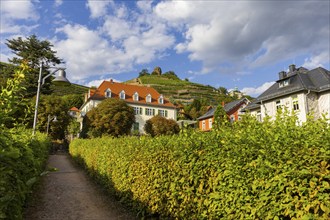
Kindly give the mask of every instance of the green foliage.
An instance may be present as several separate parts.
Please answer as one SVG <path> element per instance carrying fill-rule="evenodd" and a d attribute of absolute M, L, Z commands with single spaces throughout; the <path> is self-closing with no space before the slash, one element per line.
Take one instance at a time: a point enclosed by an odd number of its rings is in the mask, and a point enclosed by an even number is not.
<path fill-rule="evenodd" d="M 150 74 L 147 69 L 142 69 L 140 73 L 139 72 L 139 77 L 145 76 L 146 75 L 150 75 Z"/>
<path fill-rule="evenodd" d="M 69 109 L 73 107 L 75 107 L 79 109 L 83 104 L 84 102 L 84 98 L 82 94 L 70 94 L 62 96 L 62 100 L 66 103 L 65 104 L 67 107 Z"/>
<path fill-rule="evenodd" d="M 56 115 L 57 120 L 56 122 L 50 121 L 49 124 L 49 134 L 52 139 L 65 139 L 65 132 L 71 118 L 68 113 L 70 108 L 68 104 L 66 98 L 64 101 L 61 97 L 53 95 L 48 96 L 41 96 L 38 111 L 39 109 L 38 118 L 38 130 L 46 133 L 48 121 L 48 117 L 52 118 Z"/>
<path fill-rule="evenodd" d="M 274 121 L 267 120 L 263 123 L 258 122 L 255 118 L 248 116 L 230 126 L 224 126 L 210 132 L 183 131 L 180 135 L 173 136 L 108 138 L 85 140 L 76 140 L 71 143 L 70 150 L 71 155 L 83 163 L 94 177 L 108 189 L 120 196 L 121 200 L 135 207 L 141 215 L 156 214 L 166 218 L 181 219 L 315 219 L 330 219 L 330 123 L 324 119 L 316 120 L 310 119 L 299 127 L 295 117 L 282 115 Z"/>
<path fill-rule="evenodd" d="M 178 76 L 176 75 L 174 71 L 169 71 L 164 73 L 163 72 L 162 76 L 170 79 L 176 80 L 180 80 Z"/>
<path fill-rule="evenodd" d="M 26 65 L 22 64 L 21 69 L 15 73 L 12 79 L 10 77 L 6 83 L 6 87 L 2 88 L 0 95 L 0 219 L 22 219 L 22 210 L 27 197 L 30 193 L 33 185 L 38 179 L 47 158 L 50 142 L 46 135 L 38 134 L 33 138 L 31 138 L 32 131 L 22 127 L 21 120 L 15 114 L 18 108 L 24 108 L 24 99 L 22 102 L 21 93 L 24 88 L 21 87 L 21 81 L 24 80 L 24 73 L 26 70 Z M 16 127 L 10 129 L 7 127 L 8 121 Z"/>
<path fill-rule="evenodd" d="M 12 78 L 8 78 L 5 86 L 1 87 L 0 96 L 0 125 L 7 128 L 11 128 L 18 124 L 23 124 L 27 121 L 28 115 L 30 112 L 30 108 L 27 101 L 23 96 L 25 88 L 20 86 L 21 82 L 24 81 L 25 77 L 24 73 L 29 69 L 25 63 L 20 66 L 21 69 L 16 70 Z"/>
<path fill-rule="evenodd" d="M 157 115 L 151 118 L 152 119 L 147 120 L 144 128 L 147 134 L 150 134 L 152 137 L 162 135 L 169 135 L 178 134 L 180 130 L 180 129 L 177 123 L 172 119 L 166 119 L 166 118 L 159 115 Z"/>
<path fill-rule="evenodd" d="M 16 56 L 9 60 L 9 62 L 15 65 L 19 65 L 25 61 L 30 68 L 29 71 L 25 73 L 26 77 L 22 84 L 22 86 L 26 88 L 25 97 L 32 97 L 36 94 L 37 88 L 38 82 L 37 84 L 38 79 L 40 63 L 41 59 L 44 63 L 44 68 L 43 75 L 45 76 L 47 73 L 48 67 L 53 65 L 60 64 L 61 60 L 56 56 L 56 51 L 52 50 L 53 45 L 47 40 L 40 41 L 34 34 L 24 40 L 21 36 L 15 39 L 7 39 L 6 45 Z M 50 77 L 43 86 L 41 91 L 45 94 L 49 94 L 51 92 L 50 87 Z"/>
<path fill-rule="evenodd" d="M 133 124 L 135 120 L 135 117 L 133 108 L 127 105 L 125 101 L 121 100 L 113 99 L 105 99 L 97 106 L 87 113 L 86 122 L 84 126 L 86 126 L 88 130 L 88 135 L 91 137 L 99 137 L 103 135 L 108 135 L 117 136 L 126 135 L 130 133 Z"/>
<path fill-rule="evenodd" d="M 226 112 L 223 106 L 222 105 L 218 105 L 214 113 L 214 129 L 217 129 L 223 126 L 227 126 L 229 124 L 229 120 Z"/>

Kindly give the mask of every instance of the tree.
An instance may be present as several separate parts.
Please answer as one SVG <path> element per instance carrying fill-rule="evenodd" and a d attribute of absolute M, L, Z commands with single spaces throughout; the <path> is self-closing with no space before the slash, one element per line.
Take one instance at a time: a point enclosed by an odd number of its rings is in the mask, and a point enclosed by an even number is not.
<path fill-rule="evenodd" d="M 121 135 L 126 135 L 130 133 L 133 124 L 135 120 L 135 117 L 133 108 L 127 105 L 123 100 L 113 99 L 109 98 L 102 101 L 101 103 L 86 114 L 86 124 L 88 131 L 88 136 L 93 137 L 99 137 L 103 135 L 111 135 L 117 137 Z"/>
<path fill-rule="evenodd" d="M 34 35 L 33 35 L 24 39 L 21 36 L 15 39 L 7 40 L 6 44 L 16 56 L 9 60 L 9 62 L 17 66 L 19 66 L 24 60 L 30 68 L 30 69 L 26 75 L 23 85 L 26 89 L 26 97 L 32 97 L 36 94 L 40 63 L 40 61 L 44 61 L 44 66 L 43 77 L 47 74 L 49 66 L 59 64 L 61 63 L 61 59 L 56 56 L 56 51 L 52 50 L 53 45 L 49 41 L 45 40 L 41 41 Z M 49 87 L 51 79 L 48 78 L 42 88 L 42 93 L 46 94 L 50 94 L 51 91 Z"/>
<path fill-rule="evenodd" d="M 58 139 L 60 140 L 65 139 L 65 132 L 70 122 L 70 117 L 68 113 L 69 109 L 69 108 L 66 103 L 62 98 L 63 97 L 52 95 L 43 95 L 40 99 L 39 107 L 38 120 L 38 129 L 41 131 L 46 132 L 47 128 L 48 121 L 48 117 L 49 115 L 52 119 L 55 115 L 57 119 L 57 121 L 56 122 L 52 120 L 49 123 L 49 134 L 52 138 L 53 139 Z"/>
<path fill-rule="evenodd" d="M 79 109 L 83 104 L 84 103 L 84 99 L 83 95 L 77 94 L 70 94 L 68 95 L 62 96 L 62 98 L 66 105 L 69 109 L 73 107 L 75 107 Z"/>
<path fill-rule="evenodd" d="M 219 87 L 218 90 L 221 94 L 227 95 L 228 94 L 228 90 L 224 87 Z"/>
<path fill-rule="evenodd" d="M 222 105 L 218 105 L 214 113 L 214 127 L 217 129 L 221 128 L 220 127 L 228 125 L 229 123 L 228 117 L 226 112 L 223 106 Z"/>
<path fill-rule="evenodd" d="M 146 133 L 151 135 L 152 137 L 162 135 L 171 135 L 179 133 L 180 129 L 178 125 L 175 120 L 171 119 L 167 119 L 159 115 L 157 115 L 146 121 L 146 123 L 144 127 Z"/>
<path fill-rule="evenodd" d="M 145 76 L 146 75 L 150 75 L 150 74 L 147 69 L 142 69 L 140 73 L 139 72 L 139 77 Z"/>
<path fill-rule="evenodd" d="M 167 71 L 169 72 L 165 72 L 165 73 L 161 75 L 163 76 L 170 79 L 176 80 L 180 80 L 177 75 L 176 75 L 174 71 Z"/>

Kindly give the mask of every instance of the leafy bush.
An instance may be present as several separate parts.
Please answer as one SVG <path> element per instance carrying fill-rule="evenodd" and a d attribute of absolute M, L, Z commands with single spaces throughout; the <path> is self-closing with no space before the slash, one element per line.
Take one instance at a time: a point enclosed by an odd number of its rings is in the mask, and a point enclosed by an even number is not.
<path fill-rule="evenodd" d="M 310 119 L 301 126 L 297 126 L 296 118 L 287 116 L 279 115 L 275 121 L 267 120 L 263 123 L 259 123 L 253 118 L 247 117 L 231 126 L 224 126 L 214 131 L 204 133 L 193 131 L 186 131 L 176 136 L 143 137 L 107 138 L 87 140 L 74 140 L 70 146 L 70 152 L 73 157 L 83 162 L 91 174 L 95 177 L 109 189 L 113 190 L 121 199 L 134 207 L 143 215 L 151 214 L 178 219 L 330 219 L 330 139 L 329 122 L 324 119 L 314 121 Z"/>
<path fill-rule="evenodd" d="M 19 86 L 24 77 L 24 71 L 26 70 L 23 65 L 23 69 L 17 72 L 12 79 L 7 79 L 6 88 L 2 88 L 0 95 L 0 219 L 22 219 L 22 208 L 25 202 L 27 196 L 31 191 L 34 182 L 36 182 L 42 171 L 48 155 L 48 151 L 50 144 L 49 139 L 44 135 L 38 133 L 34 138 L 31 138 L 32 130 L 26 130 L 22 125 L 20 120 L 14 119 L 13 114 L 17 109 L 23 107 L 16 104 L 21 101 L 20 93 L 23 88 Z M 16 126 L 10 129 L 6 127 L 8 121 L 9 121 Z"/>
<path fill-rule="evenodd" d="M 172 119 L 167 119 L 161 116 L 157 115 L 146 121 L 144 128 L 147 134 L 150 134 L 152 137 L 162 135 L 169 135 L 178 134 L 180 130 L 180 129 L 177 123 Z"/>
<path fill-rule="evenodd" d="M 135 120 L 135 117 L 133 108 L 127 105 L 125 101 L 116 99 L 105 99 L 97 106 L 87 113 L 86 122 L 86 127 L 88 130 L 88 135 L 91 137 L 99 137 L 103 135 L 109 135 L 118 136 L 128 134 L 130 133 L 132 126 Z"/>

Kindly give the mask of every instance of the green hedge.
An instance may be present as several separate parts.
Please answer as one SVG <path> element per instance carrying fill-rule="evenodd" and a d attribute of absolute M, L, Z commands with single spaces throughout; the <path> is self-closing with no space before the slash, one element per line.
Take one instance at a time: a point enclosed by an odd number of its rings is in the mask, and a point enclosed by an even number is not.
<path fill-rule="evenodd" d="M 46 135 L 38 133 L 35 139 L 31 137 L 32 130 L 18 129 L 13 129 L 0 133 L 0 219 L 22 219 L 23 207 L 26 201 L 27 196 L 31 193 L 32 186 L 38 179 L 41 173 L 44 169 L 44 166 L 47 158 L 50 145 L 50 141 Z"/>
<path fill-rule="evenodd" d="M 70 145 L 70 152 L 73 157 L 84 163 L 89 172 L 109 189 L 115 191 L 122 201 L 128 203 L 140 211 L 141 215 L 151 214 L 181 219 L 330 219 L 330 138 L 329 123 L 325 120 L 310 120 L 298 127 L 295 117 L 279 116 L 274 122 L 266 120 L 263 124 L 247 116 L 242 122 L 207 133 L 186 131 L 176 136 L 165 136 L 153 138 L 145 137 L 102 138 L 87 140 L 75 140 Z"/>

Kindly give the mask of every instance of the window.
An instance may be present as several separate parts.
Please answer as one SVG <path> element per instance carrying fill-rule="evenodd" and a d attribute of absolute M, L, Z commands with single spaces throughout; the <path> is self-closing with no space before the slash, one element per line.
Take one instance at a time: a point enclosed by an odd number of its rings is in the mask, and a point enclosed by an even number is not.
<path fill-rule="evenodd" d="M 279 83 L 279 87 L 282 88 L 280 87 L 284 87 L 288 85 L 289 85 L 289 79 L 285 79 L 287 80 L 284 80 L 280 82 Z"/>
<path fill-rule="evenodd" d="M 206 124 L 204 119 L 202 122 L 202 130 L 205 130 L 206 126 L 205 127 Z"/>
<path fill-rule="evenodd" d="M 211 117 L 209 120 L 209 126 L 210 130 L 212 127 L 212 123 L 213 121 Z"/>
<path fill-rule="evenodd" d="M 142 115 L 142 108 L 140 107 L 133 107 L 135 115 Z"/>
<path fill-rule="evenodd" d="M 257 111 L 257 115 L 256 113 L 257 119 L 260 123 L 261 121 L 261 111 Z"/>
<path fill-rule="evenodd" d="M 111 96 L 111 90 L 109 88 L 105 90 L 105 97 L 106 97 L 110 98 Z"/>
<path fill-rule="evenodd" d="M 281 100 L 277 100 L 279 101 L 276 101 L 276 108 L 277 110 L 282 109 Z"/>
<path fill-rule="evenodd" d="M 151 95 L 149 93 L 146 97 L 146 102 L 151 103 L 152 99 Z"/>
<path fill-rule="evenodd" d="M 233 123 L 235 121 L 235 117 L 233 116 L 230 117 L 230 122 Z"/>
<path fill-rule="evenodd" d="M 162 95 L 160 96 L 158 102 L 159 100 L 159 104 L 164 104 L 164 99 Z"/>
<path fill-rule="evenodd" d="M 155 109 L 147 108 L 145 109 L 145 113 L 147 116 L 151 116 L 155 115 Z"/>
<path fill-rule="evenodd" d="M 139 101 L 139 96 L 137 92 L 135 92 L 133 96 L 133 100 L 135 101 Z"/>
<path fill-rule="evenodd" d="M 126 91 L 122 90 L 119 95 L 120 97 L 120 99 L 125 99 L 125 92 Z"/>
<path fill-rule="evenodd" d="M 158 110 L 158 115 L 162 116 L 163 117 L 167 117 L 168 115 L 168 111 L 166 110 Z"/>
<path fill-rule="evenodd" d="M 293 97 L 292 98 L 292 103 L 294 112 L 295 111 L 299 110 L 299 105 L 298 98 L 299 97 L 295 96 Z"/>

